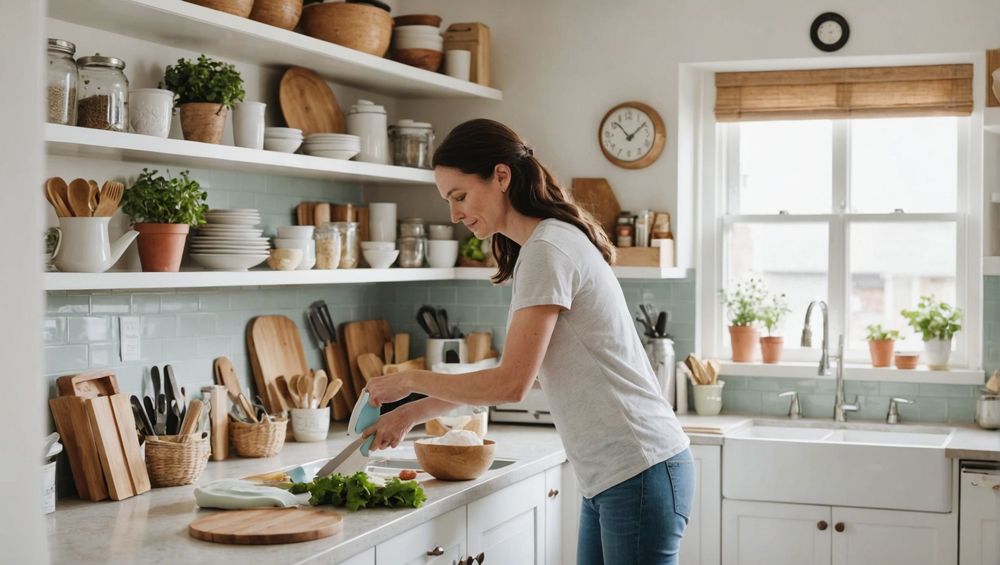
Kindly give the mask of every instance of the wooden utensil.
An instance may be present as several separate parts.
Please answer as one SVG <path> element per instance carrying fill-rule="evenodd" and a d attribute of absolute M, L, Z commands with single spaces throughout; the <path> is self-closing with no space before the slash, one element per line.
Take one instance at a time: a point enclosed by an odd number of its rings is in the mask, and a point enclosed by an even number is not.
<path fill-rule="evenodd" d="M 313 221 L 314 225 L 318 228 L 331 221 L 331 208 L 329 203 L 324 203 L 316 203 L 312 211 Z"/>
<path fill-rule="evenodd" d="M 324 370 L 318 370 L 313 374 L 311 397 L 316 403 L 316 408 L 321 408 L 320 403 L 329 383 L 329 380 Z"/>
<path fill-rule="evenodd" d="M 212 445 L 211 458 L 215 461 L 220 461 L 228 458 L 229 450 L 229 437 L 228 433 L 229 419 L 227 413 L 227 388 L 222 385 L 214 385 L 212 391 L 210 413 L 211 441 Z"/>
<path fill-rule="evenodd" d="M 234 403 L 238 404 L 240 408 L 252 423 L 260 423 L 256 415 L 256 411 L 246 397 L 240 392 L 234 400 L 233 398 Z"/>
<path fill-rule="evenodd" d="M 233 396 L 237 396 L 243 392 L 236 373 L 231 361 L 228 357 L 219 357 L 213 360 L 213 367 L 214 379 L 216 384 L 225 386 L 228 393 Z"/>
<path fill-rule="evenodd" d="M 466 342 L 468 361 L 471 363 L 475 363 L 485 359 L 491 348 L 492 340 L 492 332 L 471 332 L 465 338 Z"/>
<path fill-rule="evenodd" d="M 47 199 L 55 211 L 58 217 L 72 217 L 73 214 L 69 207 L 66 195 L 68 195 L 68 188 L 64 180 L 59 177 L 52 177 L 46 181 L 44 191 Z"/>
<path fill-rule="evenodd" d="M 357 362 L 360 370 L 366 382 L 366 383 L 383 374 L 383 366 L 384 364 L 380 358 L 374 353 L 364 353 L 358 357 Z"/>
<path fill-rule="evenodd" d="M 90 205 L 90 186 L 87 180 L 81 178 L 77 178 L 70 182 L 68 189 L 68 201 L 74 216 L 79 217 L 89 217 L 93 214 Z"/>
<path fill-rule="evenodd" d="M 383 374 L 386 375 L 411 370 L 426 370 L 425 357 L 418 357 L 418 358 L 406 361 L 398 364 L 384 365 L 382 369 Z"/>
<path fill-rule="evenodd" d="M 150 490 L 151 486 L 148 474 L 135 430 L 136 428 L 135 421 L 128 398 L 125 394 L 117 394 L 108 397 L 117 427 L 118 436 L 124 456 L 132 487 L 135 494 L 141 494 Z"/>
<path fill-rule="evenodd" d="M 213 513 L 199 518 L 190 523 L 188 530 L 189 535 L 197 539 L 219 543 L 255 545 L 302 542 L 327 537 L 335 534 L 342 529 L 342 518 L 338 513 L 323 509 L 283 508 L 260 508 L 248 510 L 237 510 Z"/>
<path fill-rule="evenodd" d="M 198 424 L 200 420 L 203 404 L 201 400 L 197 399 L 193 399 L 189 404 L 182 424 L 178 434 L 182 442 L 188 441 L 191 434 L 195 433 Z"/>
<path fill-rule="evenodd" d="M 336 393 L 340 390 L 343 383 L 340 379 L 336 378 L 329 382 L 320 400 L 318 407 L 323 408 L 335 397 Z"/>
<path fill-rule="evenodd" d="M 132 482 L 115 418 L 110 398 L 106 396 L 100 396 L 85 400 L 85 406 L 91 429 L 93 433 L 99 459 L 104 475 L 110 496 L 114 500 L 120 500 L 134 496 L 136 492 Z M 134 431 L 130 436 L 135 437 Z"/>
<path fill-rule="evenodd" d="M 704 362 L 705 367 L 707 372 L 711 379 L 711 384 L 716 384 L 721 373 L 721 365 L 718 359 L 709 359 Z"/>
<path fill-rule="evenodd" d="M 407 333 L 399 333 L 394 336 L 394 359 L 395 363 L 401 363 L 409 360 L 409 341 L 410 335 Z"/>
<path fill-rule="evenodd" d="M 114 372 L 104 370 L 98 370 L 72 375 L 63 376 L 56 379 L 57 388 L 60 396 L 75 396 L 85 398 L 90 398 L 98 396 L 108 396 L 120 393 Z"/>
<path fill-rule="evenodd" d="M 118 208 L 125 189 L 124 184 L 114 181 L 106 181 L 100 193 L 98 203 L 93 215 L 101 217 L 112 217 Z"/>
<path fill-rule="evenodd" d="M 273 384 L 278 396 L 280 396 L 279 403 L 289 408 L 296 404 L 297 406 L 296 399 L 297 395 L 293 394 L 288 380 L 282 374 L 274 380 Z"/>
<path fill-rule="evenodd" d="M 92 216 L 98 205 L 98 201 L 99 187 L 96 181 L 91 179 L 92 180 L 88 180 L 89 191 L 88 192 L 88 205 L 91 211 Z"/>
<path fill-rule="evenodd" d="M 390 364 L 394 363 L 394 344 L 391 340 L 384 343 L 384 354 L 383 359 L 385 363 Z"/>
<path fill-rule="evenodd" d="M 359 392 L 364 389 L 366 382 L 361 372 L 357 361 L 359 356 L 365 353 L 373 353 L 379 356 L 383 351 L 383 345 L 391 334 L 388 320 L 368 320 L 346 323 L 343 327 L 343 337 L 345 350 L 353 381 L 354 391 Z"/>
<path fill-rule="evenodd" d="M 572 196 L 576 203 L 593 215 L 598 221 L 610 237 L 611 241 L 615 241 L 615 225 L 621 209 L 613 190 L 605 178 L 572 178 Z"/>
<path fill-rule="evenodd" d="M 310 408 L 312 388 L 312 378 L 307 374 L 297 376 L 295 383 L 296 389 L 300 401 L 299 408 Z"/>
<path fill-rule="evenodd" d="M 265 400 L 265 407 L 271 414 L 279 411 L 277 403 L 269 398 L 270 390 L 269 383 L 274 381 L 278 375 L 300 375 L 308 373 L 309 367 L 306 361 L 299 331 L 294 321 L 284 316 L 259 316 L 250 322 L 247 333 L 248 345 L 257 390 Z"/>
<path fill-rule="evenodd" d="M 84 398 L 72 396 L 61 396 L 49 400 L 49 405 L 57 430 L 62 438 L 69 461 L 75 486 L 80 498 L 93 501 L 108 499 L 108 492 L 89 419 L 87 415 Z"/>
<path fill-rule="evenodd" d="M 344 133 L 344 117 L 336 98 L 327 83 L 314 71 L 299 67 L 291 67 L 284 73 L 279 86 L 279 101 L 282 113 L 288 126 L 300 129 L 304 137 L 317 133 Z"/>

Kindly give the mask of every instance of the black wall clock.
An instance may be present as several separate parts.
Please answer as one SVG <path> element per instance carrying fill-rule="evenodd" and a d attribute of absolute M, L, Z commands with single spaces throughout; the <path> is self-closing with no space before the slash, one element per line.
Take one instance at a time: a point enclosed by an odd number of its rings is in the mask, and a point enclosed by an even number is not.
<path fill-rule="evenodd" d="M 827 12 L 816 17 L 811 26 L 810 31 L 810 38 L 813 44 L 822 51 L 831 52 L 841 49 L 848 41 L 850 32 L 848 23 L 844 17 L 839 14 L 832 12 Z"/>

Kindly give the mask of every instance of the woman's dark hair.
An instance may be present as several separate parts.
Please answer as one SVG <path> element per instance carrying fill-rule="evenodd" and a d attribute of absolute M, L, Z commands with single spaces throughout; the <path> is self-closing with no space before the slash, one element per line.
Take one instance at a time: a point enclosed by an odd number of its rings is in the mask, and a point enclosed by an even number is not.
<path fill-rule="evenodd" d="M 591 214 L 578 206 L 539 160 L 533 156 L 533 152 L 513 130 L 498 122 L 487 119 L 475 119 L 463 123 L 453 129 L 435 151 L 432 161 L 432 167 L 441 166 L 455 168 L 466 174 L 474 174 L 485 180 L 492 179 L 496 164 L 505 163 L 512 171 L 507 195 L 515 210 L 526 216 L 543 219 L 554 218 L 574 225 L 586 235 L 609 264 L 615 260 L 615 252 L 607 234 Z M 520 250 L 520 245 L 498 232 L 492 240 L 493 253 L 498 263 L 498 272 L 491 278 L 495 284 L 511 278 Z"/>

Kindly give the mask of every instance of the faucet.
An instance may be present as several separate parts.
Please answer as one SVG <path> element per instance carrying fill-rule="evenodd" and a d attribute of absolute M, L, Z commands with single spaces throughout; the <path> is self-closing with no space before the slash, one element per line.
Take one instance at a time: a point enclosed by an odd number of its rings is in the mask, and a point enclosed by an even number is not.
<path fill-rule="evenodd" d="M 836 388 L 834 410 L 834 422 L 846 422 L 846 412 L 855 412 L 859 410 L 857 394 L 852 404 L 847 404 L 844 397 L 843 371 L 844 357 L 844 336 L 841 334 L 838 341 L 838 350 L 835 359 L 837 363 L 836 376 Z"/>
<path fill-rule="evenodd" d="M 805 320 L 801 338 L 801 347 L 812 347 L 812 332 L 810 324 L 811 316 L 814 306 L 820 305 L 823 316 L 823 329 L 822 352 L 821 357 L 819 362 L 818 375 L 822 376 L 826 376 L 830 375 L 828 338 L 829 329 L 828 310 L 827 304 L 821 300 L 813 300 L 808 306 L 805 316 Z"/>

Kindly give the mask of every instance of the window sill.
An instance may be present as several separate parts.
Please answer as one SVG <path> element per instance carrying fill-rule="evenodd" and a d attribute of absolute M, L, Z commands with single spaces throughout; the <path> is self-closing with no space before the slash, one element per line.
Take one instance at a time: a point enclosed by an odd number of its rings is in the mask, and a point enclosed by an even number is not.
<path fill-rule="evenodd" d="M 894 368 L 874 368 L 870 366 L 847 364 L 844 369 L 844 379 L 848 381 L 868 381 L 910 383 L 927 383 L 965 385 L 982 385 L 985 381 L 985 371 L 956 368 L 946 370 L 930 370 L 925 365 L 913 370 L 901 370 Z M 817 374 L 818 362 L 802 363 L 791 362 L 776 364 L 750 363 L 737 363 L 725 360 L 721 364 L 721 376 L 743 376 L 754 377 L 834 379 L 834 375 L 827 377 L 821 377 Z"/>

